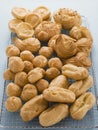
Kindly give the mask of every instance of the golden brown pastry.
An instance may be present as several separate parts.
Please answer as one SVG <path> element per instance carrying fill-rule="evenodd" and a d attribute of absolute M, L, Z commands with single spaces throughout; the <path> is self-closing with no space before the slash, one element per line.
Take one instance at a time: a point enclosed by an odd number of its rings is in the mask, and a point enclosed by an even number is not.
<path fill-rule="evenodd" d="M 23 22 L 19 24 L 18 24 L 16 28 L 16 33 L 18 37 L 24 39 L 32 37 L 34 34 L 34 30 L 33 30 L 31 25 L 29 23 Z"/>
<path fill-rule="evenodd" d="M 78 98 L 73 104 L 70 108 L 70 114 L 72 118 L 76 120 L 80 120 L 83 119 L 87 112 L 94 106 L 95 102 L 95 96 L 90 92 L 86 92 L 88 93 L 85 93 Z"/>
<path fill-rule="evenodd" d="M 24 63 L 20 57 L 18 57 L 12 56 L 14 57 L 10 57 L 9 60 L 9 69 L 13 72 L 15 73 L 20 72 L 24 69 Z"/>
<path fill-rule="evenodd" d="M 31 84 L 26 84 L 23 88 L 23 90 L 21 94 L 21 99 L 24 101 L 28 101 L 36 96 L 37 96 L 37 90 L 35 86 Z"/>
<path fill-rule="evenodd" d="M 54 47 L 56 54 L 57 52 L 58 57 L 63 58 L 67 58 L 71 57 L 76 54 L 77 50 L 76 43 L 75 45 L 75 40 L 68 36 L 64 34 L 60 34 L 56 39 L 55 46 Z"/>
<path fill-rule="evenodd" d="M 90 39 L 86 38 L 82 38 L 80 39 L 75 43 L 77 47 L 77 51 L 80 52 L 84 52 L 88 57 L 91 51 L 92 45 L 92 41 Z"/>
<path fill-rule="evenodd" d="M 5 103 L 5 106 L 8 111 L 11 112 L 15 112 L 19 110 L 20 110 L 21 106 L 22 108 L 22 103 L 20 98 L 18 97 L 12 96 L 8 98 L 7 99 Z"/>
<path fill-rule="evenodd" d="M 34 67 L 38 67 L 42 68 L 46 67 L 48 62 L 46 57 L 42 55 L 39 55 L 35 57 L 33 61 L 33 63 Z"/>
<path fill-rule="evenodd" d="M 91 88 L 93 84 L 93 80 L 92 76 L 89 75 L 86 79 L 77 81 L 70 85 L 68 89 L 75 93 L 76 97 L 78 97 L 83 94 L 88 90 L 90 89 L 88 88 Z"/>
<path fill-rule="evenodd" d="M 61 69 L 62 65 L 63 65 L 61 61 L 58 57 L 53 57 L 55 58 L 51 58 L 48 62 L 48 66 L 50 67 L 54 67 L 58 69 Z"/>
<path fill-rule="evenodd" d="M 50 47 L 54 50 L 55 45 L 56 41 L 56 40 L 59 36 L 59 34 L 58 34 L 56 35 L 55 35 L 49 40 L 48 45 Z"/>
<path fill-rule="evenodd" d="M 18 19 L 24 19 L 25 17 L 30 11 L 24 8 L 19 7 L 15 7 L 11 9 L 13 10 L 11 11 L 13 16 Z"/>
<path fill-rule="evenodd" d="M 25 21 L 26 22 L 32 25 L 33 28 L 37 27 L 42 21 L 42 19 L 40 15 L 36 13 L 29 13 L 27 16 L 26 14 Z"/>
<path fill-rule="evenodd" d="M 16 29 L 17 25 L 23 22 L 22 20 L 18 19 L 13 19 L 9 21 L 8 25 L 11 32 L 16 33 Z"/>
<path fill-rule="evenodd" d="M 67 117 L 69 113 L 68 109 L 68 105 L 64 104 L 56 104 L 52 106 L 47 109 L 40 114 L 39 118 L 39 122 L 41 125 L 46 127 L 51 126 L 58 123 L 59 122 L 63 119 Z"/>
<path fill-rule="evenodd" d="M 24 61 L 24 70 L 23 71 L 27 73 L 33 69 L 33 64 L 32 63 L 28 61 Z"/>
<path fill-rule="evenodd" d="M 15 46 L 13 45 L 9 45 L 8 47 L 7 45 L 6 51 L 6 55 L 9 57 L 14 56 L 18 56 L 20 54 L 20 50 Z"/>
<path fill-rule="evenodd" d="M 20 72 L 16 73 L 14 82 L 21 87 L 22 87 L 26 84 L 28 83 L 28 77 L 26 73 L 24 72 Z"/>
<path fill-rule="evenodd" d="M 42 55 L 46 57 L 46 58 L 50 58 L 53 52 L 53 49 L 50 47 L 45 46 L 41 47 L 41 49 L 39 51 L 39 55 Z"/>
<path fill-rule="evenodd" d="M 89 68 L 90 68 L 92 64 L 90 58 L 88 57 L 87 56 L 84 52 L 80 52 L 78 53 L 74 56 L 71 58 L 67 59 L 63 59 L 62 63 L 63 61 L 63 64 L 72 64 L 80 67 L 84 67 L 88 69 Z"/>
<path fill-rule="evenodd" d="M 29 61 L 33 63 L 34 56 L 30 51 L 26 50 L 24 52 L 23 50 L 20 54 L 20 58 L 24 61 Z"/>
<path fill-rule="evenodd" d="M 39 67 L 37 67 L 35 68 L 28 73 L 28 80 L 30 83 L 34 83 L 38 81 L 39 80 L 44 77 L 45 73 L 45 70 Z"/>
<path fill-rule="evenodd" d="M 7 80 L 14 80 L 15 76 L 15 72 L 14 74 L 9 68 L 5 70 L 3 74 L 4 79 Z"/>
<path fill-rule="evenodd" d="M 62 69 L 62 74 L 68 77 L 69 78 L 71 78 L 75 80 L 81 80 L 87 78 L 89 74 L 87 69 L 83 67 L 78 67 L 74 65 L 70 64 L 67 64 L 63 66 Z"/>
<path fill-rule="evenodd" d="M 35 8 L 33 12 L 38 14 L 43 18 L 41 19 L 45 20 L 49 19 L 51 14 L 48 8 L 44 6 L 40 6 L 36 8 Z"/>
<path fill-rule="evenodd" d="M 20 115 L 23 121 L 29 121 L 35 118 L 36 117 L 48 107 L 48 103 L 43 97 L 43 95 L 39 95 L 35 97 L 30 100 L 24 104 L 22 108 L 21 107 Z"/>
<path fill-rule="evenodd" d="M 43 91 L 43 95 L 44 99 L 50 102 L 60 102 L 67 103 L 71 103 L 75 101 L 75 94 L 71 91 L 67 89 L 58 87 L 49 87 L 49 88 Z"/>
<path fill-rule="evenodd" d="M 70 31 L 70 36 L 78 40 L 81 38 L 87 38 L 91 40 L 92 42 L 93 40 L 92 35 L 90 31 L 90 30 L 83 26 L 74 26 Z"/>
<path fill-rule="evenodd" d="M 47 69 L 45 74 L 48 79 L 51 80 L 55 78 L 60 75 L 60 71 L 56 68 L 54 67 L 49 68 Z"/>
<path fill-rule="evenodd" d="M 6 90 L 6 95 L 10 97 L 12 96 L 16 96 L 16 97 L 20 96 L 22 91 L 20 87 L 16 84 L 12 82 L 11 82 L 7 85 Z"/>
<path fill-rule="evenodd" d="M 58 76 L 50 82 L 49 87 L 55 87 L 66 88 L 66 90 L 69 86 L 69 82 L 67 78 L 65 77 L 67 76 L 61 75 Z"/>
<path fill-rule="evenodd" d="M 46 89 L 49 87 L 49 82 L 48 81 L 44 79 L 41 79 L 36 82 L 36 87 L 39 93 L 41 93 Z"/>
<path fill-rule="evenodd" d="M 36 38 L 37 38 L 41 41 L 47 41 L 52 37 L 57 34 L 60 34 L 61 30 L 61 25 L 50 21 L 45 21 L 41 22 L 35 29 L 35 32 L 34 33 Z"/>
<path fill-rule="evenodd" d="M 22 51 L 27 50 L 33 53 L 38 51 L 40 48 L 41 44 L 39 40 L 35 38 L 28 38 L 24 40 L 18 39 L 20 38 L 15 37 L 14 40 L 15 47 L 16 46 Z"/>
<path fill-rule="evenodd" d="M 60 8 L 56 13 L 55 11 L 53 18 L 54 16 L 54 20 L 58 23 L 60 23 L 63 27 L 65 29 L 69 29 L 76 25 L 81 25 L 82 21 L 80 14 L 78 12 L 71 9 L 65 8 Z"/>

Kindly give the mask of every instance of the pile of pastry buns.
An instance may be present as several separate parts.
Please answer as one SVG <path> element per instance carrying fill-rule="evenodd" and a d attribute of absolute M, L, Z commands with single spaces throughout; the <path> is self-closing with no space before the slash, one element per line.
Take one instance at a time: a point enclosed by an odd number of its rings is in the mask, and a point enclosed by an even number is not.
<path fill-rule="evenodd" d="M 8 25 L 11 32 L 16 34 L 13 40 L 13 44 L 8 45 L 6 49 L 6 54 L 8 58 L 8 68 L 4 72 L 4 79 L 10 81 L 6 88 L 6 94 L 8 97 L 5 103 L 6 109 L 10 112 L 15 112 L 19 111 L 21 116 L 22 120 L 27 122 L 32 120 L 36 117 L 39 117 L 39 121 L 40 125 L 46 127 L 51 126 L 57 123 L 66 118 L 70 116 L 75 120 L 79 120 L 83 119 L 89 110 L 94 106 L 95 102 L 95 97 L 89 90 L 93 85 L 93 79 L 88 70 L 92 65 L 91 61 L 89 57 L 92 47 L 93 39 L 90 30 L 82 25 L 82 20 L 81 16 L 78 12 L 71 9 L 64 8 L 58 9 L 53 15 L 47 7 L 43 6 L 39 6 L 33 10 L 29 10 L 24 8 L 18 7 L 14 7 L 11 12 L 14 18 L 9 21 Z M 62 33 L 62 30 L 66 32 L 66 29 L 68 33 Z"/>

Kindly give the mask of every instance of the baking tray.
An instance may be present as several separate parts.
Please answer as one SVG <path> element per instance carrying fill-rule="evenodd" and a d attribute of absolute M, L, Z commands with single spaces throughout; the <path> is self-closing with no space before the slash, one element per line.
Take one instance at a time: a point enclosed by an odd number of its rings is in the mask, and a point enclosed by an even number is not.
<path fill-rule="evenodd" d="M 90 55 L 92 62 L 92 68 L 90 68 L 89 72 L 92 76 L 94 80 L 94 84 L 92 88 L 88 91 L 90 91 L 95 95 L 96 99 L 96 103 L 94 107 L 90 110 L 84 118 L 83 120 L 79 121 L 74 120 L 70 117 L 68 117 L 60 122 L 60 123 L 57 124 L 47 128 L 48 129 L 61 129 L 68 128 L 66 129 L 71 128 L 82 128 L 80 129 L 87 128 L 98 128 L 98 91 L 96 85 L 95 70 L 93 58 L 94 56 L 94 48 L 93 48 L 91 53 L 91 57 Z M 45 127 L 41 127 L 41 126 L 38 121 L 38 118 L 36 118 L 33 120 L 29 122 L 23 122 L 20 117 L 19 112 L 12 113 L 8 112 L 5 108 L 5 101 L 7 97 L 5 92 L 7 84 L 10 82 L 6 81 L 4 83 L 4 89 L 3 93 L 1 109 L 0 118 L 0 127 L 5 128 L 16 128 L 20 129 L 18 128 L 29 129 L 42 129 Z M 87 27 L 88 29 L 89 27 L 88 22 L 86 17 L 82 16 L 83 25 Z M 11 33 L 11 35 L 10 39 L 9 44 L 13 44 L 13 39 L 15 36 L 15 34 Z M 68 32 L 65 32 L 63 29 L 63 33 L 66 33 Z M 45 44 L 44 42 L 43 45 Z M 8 63 L 7 64 L 8 66 Z"/>

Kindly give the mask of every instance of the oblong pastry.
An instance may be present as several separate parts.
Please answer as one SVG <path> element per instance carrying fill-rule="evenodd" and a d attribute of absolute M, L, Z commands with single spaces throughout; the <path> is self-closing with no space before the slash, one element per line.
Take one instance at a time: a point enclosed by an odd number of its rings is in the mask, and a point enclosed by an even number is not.
<path fill-rule="evenodd" d="M 67 58 L 71 57 L 76 54 L 77 50 L 76 43 L 75 45 L 75 40 L 68 36 L 63 34 L 60 34 L 57 38 L 55 44 L 54 49 L 55 47 L 55 52 L 57 53 L 58 57 L 63 58 Z"/>
<path fill-rule="evenodd" d="M 58 76 L 50 82 L 49 87 L 55 87 L 66 88 L 66 90 L 69 86 L 69 82 L 67 78 L 65 77 L 67 76 L 61 75 Z"/>
<path fill-rule="evenodd" d="M 65 29 L 69 29 L 76 25 L 81 25 L 82 21 L 80 14 L 78 12 L 71 9 L 66 8 L 63 8 L 59 9 L 56 13 L 55 11 L 53 18 L 54 16 L 54 20 L 58 23 L 60 23 L 63 27 Z"/>
<path fill-rule="evenodd" d="M 9 21 L 8 25 L 11 32 L 16 33 L 16 29 L 17 25 L 23 22 L 22 20 L 18 19 L 13 19 Z"/>
<path fill-rule="evenodd" d="M 84 52 L 88 57 L 91 51 L 92 45 L 92 41 L 90 39 L 86 38 L 82 38 L 78 40 L 77 40 L 75 44 L 76 44 L 77 48 L 77 52 Z"/>
<path fill-rule="evenodd" d="M 41 19 L 45 20 L 49 19 L 51 14 L 48 8 L 44 6 L 40 6 L 36 8 L 35 8 L 33 12 L 38 14 L 43 18 Z"/>
<path fill-rule="evenodd" d="M 40 41 L 38 39 L 34 38 L 29 38 L 22 40 L 16 37 L 13 39 L 13 41 L 14 43 L 16 47 L 17 47 L 22 51 L 27 50 L 33 53 L 38 51 L 41 45 Z"/>
<path fill-rule="evenodd" d="M 50 102 L 60 102 L 67 103 L 71 103 L 75 101 L 75 94 L 71 91 L 67 89 L 58 87 L 49 87 L 49 88 L 43 91 L 43 95 L 44 99 Z"/>
<path fill-rule="evenodd" d="M 30 83 L 34 83 L 38 81 L 39 80 L 44 77 L 45 73 L 45 70 L 39 67 L 37 67 L 35 68 L 28 73 L 28 80 Z"/>
<path fill-rule="evenodd" d="M 34 30 L 33 30 L 31 25 L 29 23 L 23 22 L 19 24 L 18 24 L 16 28 L 16 32 L 19 38 L 25 39 L 28 38 L 32 37 L 34 34 Z"/>
<path fill-rule="evenodd" d="M 74 26 L 70 31 L 70 36 L 78 40 L 81 38 L 87 38 L 91 40 L 92 42 L 93 40 L 92 35 L 89 29 L 83 26 Z"/>
<path fill-rule="evenodd" d="M 51 126 L 59 122 L 63 119 L 67 117 L 69 113 L 68 109 L 68 105 L 64 104 L 56 104 L 52 106 L 47 109 L 40 114 L 39 119 L 39 123 L 43 126 L 47 126 L 45 127 Z"/>
<path fill-rule="evenodd" d="M 25 21 L 26 22 L 32 25 L 33 29 L 34 28 L 43 21 L 42 20 L 42 19 L 40 15 L 35 13 L 29 13 L 27 16 L 26 14 Z"/>
<path fill-rule="evenodd" d="M 63 64 L 72 64 L 80 67 L 84 67 L 88 69 L 89 68 L 90 68 L 92 64 L 90 58 L 88 57 L 87 56 L 84 52 L 80 52 L 78 53 L 74 56 L 73 57 L 68 59 L 64 59 L 62 60 Z"/>
<path fill-rule="evenodd" d="M 71 78 L 75 80 L 81 80 L 87 78 L 89 74 L 87 69 L 83 67 L 78 67 L 74 65 L 70 64 L 67 64 L 63 66 L 62 69 L 62 74 L 69 78 Z"/>
<path fill-rule="evenodd" d="M 78 98 L 77 99 L 70 108 L 70 114 L 72 118 L 76 120 L 80 120 L 83 119 L 87 112 L 94 106 L 95 102 L 95 97 L 91 92 L 87 92 L 85 93 Z"/>
<path fill-rule="evenodd" d="M 60 34 L 61 30 L 61 25 L 50 21 L 45 21 L 41 22 L 35 29 L 35 32 L 34 33 L 36 38 L 37 38 L 41 41 L 47 41 L 52 37 L 57 34 Z"/>
<path fill-rule="evenodd" d="M 24 19 L 25 17 L 30 11 L 24 8 L 19 7 L 15 7 L 11 9 L 13 10 L 11 12 L 14 17 L 18 19 Z"/>
<path fill-rule="evenodd" d="M 88 90 L 90 89 L 88 88 L 91 88 L 93 84 L 93 80 L 92 76 L 89 75 L 86 79 L 77 81 L 71 84 L 68 89 L 75 93 L 76 97 L 78 97 L 83 94 Z"/>
<path fill-rule="evenodd" d="M 21 107 L 20 115 L 23 121 L 29 121 L 33 119 L 46 109 L 48 107 L 48 103 L 43 97 L 43 95 L 39 95 L 35 97 L 30 100 L 24 104 L 22 108 Z"/>

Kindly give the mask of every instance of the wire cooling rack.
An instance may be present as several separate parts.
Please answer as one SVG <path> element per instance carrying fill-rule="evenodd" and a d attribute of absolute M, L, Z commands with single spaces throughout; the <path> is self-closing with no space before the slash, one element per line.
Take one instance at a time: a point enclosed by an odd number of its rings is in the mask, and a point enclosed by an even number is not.
<path fill-rule="evenodd" d="M 92 50 L 91 57 L 92 63 L 92 67 L 89 71 L 89 73 L 93 76 L 94 82 L 94 86 L 88 91 L 90 91 L 95 95 L 96 99 L 96 103 L 94 107 L 90 110 L 84 118 L 83 120 L 79 121 L 73 120 L 72 118 L 68 117 L 67 118 L 63 120 L 59 123 L 51 127 L 48 127 L 48 129 L 61 129 L 68 128 L 66 129 L 71 128 L 82 128 L 80 129 L 87 128 L 98 128 L 98 92 L 96 84 L 95 71 L 94 63 L 93 59 L 94 55 L 94 49 L 93 51 L 94 47 Z M 0 118 L 0 127 L 5 128 L 15 128 L 32 129 L 43 129 L 43 127 L 41 127 L 38 121 L 38 118 L 36 118 L 33 120 L 29 122 L 23 122 L 20 117 L 19 112 L 13 113 L 8 112 L 5 108 L 5 101 L 7 97 L 5 93 L 5 91 L 6 87 L 9 82 L 7 81 L 5 81 L 4 85 L 4 89 L 3 93 L 1 109 Z M 83 25 L 89 28 L 88 21 L 87 23 L 87 18 L 83 16 L 82 15 Z M 11 34 L 10 42 L 11 44 L 13 40 L 12 40 L 14 36 L 14 34 Z"/>

